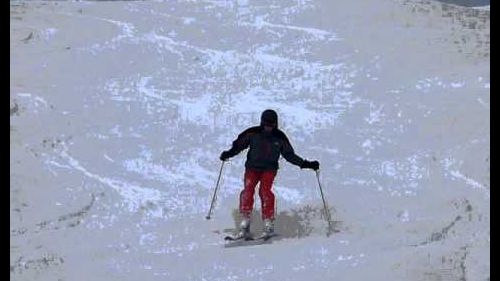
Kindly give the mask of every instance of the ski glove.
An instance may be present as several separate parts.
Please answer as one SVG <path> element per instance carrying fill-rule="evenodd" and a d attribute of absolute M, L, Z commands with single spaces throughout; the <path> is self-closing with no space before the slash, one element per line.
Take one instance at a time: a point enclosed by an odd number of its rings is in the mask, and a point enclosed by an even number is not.
<path fill-rule="evenodd" d="M 299 167 L 303 168 L 310 169 L 316 170 L 315 171 L 319 169 L 319 162 L 317 161 L 310 161 L 304 160 L 301 166 Z"/>
<path fill-rule="evenodd" d="M 227 151 L 223 151 L 220 156 L 221 157 L 219 157 L 221 161 L 226 161 L 229 157 L 230 159 L 230 153 Z"/>

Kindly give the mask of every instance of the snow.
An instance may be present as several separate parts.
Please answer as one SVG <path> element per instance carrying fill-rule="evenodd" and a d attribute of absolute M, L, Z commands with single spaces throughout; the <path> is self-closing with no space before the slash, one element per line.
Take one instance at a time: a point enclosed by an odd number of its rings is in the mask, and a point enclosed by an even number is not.
<path fill-rule="evenodd" d="M 11 1 L 10 229 L 11 280 L 332 280 L 489 280 L 490 236 L 490 118 L 489 23 L 488 11 L 477 10 L 472 17 L 466 8 L 450 6 L 445 14 L 440 5 L 413 1 L 277 1 L 273 2 L 204 0 L 198 1 Z M 322 163 L 319 178 L 335 231 L 329 236 L 316 174 L 282 160 L 273 188 L 276 195 L 276 229 L 281 234 L 269 245 L 225 248 L 223 238 L 238 225 L 238 202 L 243 183 L 245 151 L 224 164 L 211 220 L 205 220 L 221 167 L 218 157 L 243 129 L 258 124 L 261 111 L 270 107 L 279 113 L 279 127 L 286 133 L 299 156 Z M 260 199 L 256 190 L 252 229 L 257 235 L 262 228 Z M 476 28 L 462 28 L 461 19 L 477 22 Z"/>

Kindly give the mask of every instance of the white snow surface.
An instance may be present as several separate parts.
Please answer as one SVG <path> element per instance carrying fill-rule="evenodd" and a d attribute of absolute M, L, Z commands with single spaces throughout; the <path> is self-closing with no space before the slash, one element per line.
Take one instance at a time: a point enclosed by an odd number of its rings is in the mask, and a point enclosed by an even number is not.
<path fill-rule="evenodd" d="M 452 280 L 485 281 L 490 279 L 490 151 L 489 10 L 444 5 L 437 2 L 388 0 L 372 1 L 285 0 L 281 1 L 158 1 L 11 1 L 10 158 L 10 254 L 11 280 L 376 280 Z M 279 113 L 279 127 L 287 134 L 298 155 L 321 163 L 319 178 L 313 171 L 300 169 L 282 159 L 273 189 L 276 195 L 276 230 L 280 235 L 271 244 L 226 248 L 222 237 L 235 231 L 246 151 L 225 163 L 211 220 L 206 219 L 222 163 L 218 158 L 242 130 L 259 123 L 260 113 L 269 107 Z M 261 233 L 260 199 L 256 191 L 252 232 Z M 333 230 L 329 236 L 318 179 L 332 216 Z"/>

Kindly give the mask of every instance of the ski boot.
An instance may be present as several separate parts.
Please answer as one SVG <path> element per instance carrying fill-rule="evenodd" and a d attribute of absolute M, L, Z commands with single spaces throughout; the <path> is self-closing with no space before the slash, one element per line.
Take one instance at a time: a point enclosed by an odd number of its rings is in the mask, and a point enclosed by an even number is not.
<path fill-rule="evenodd" d="M 266 240 L 274 236 L 275 235 L 274 230 L 274 220 L 272 219 L 265 219 L 264 222 L 264 227 L 263 232 L 261 236 L 262 239 Z"/>
<path fill-rule="evenodd" d="M 250 232 L 250 219 L 246 218 L 242 220 L 239 227 L 239 231 L 237 235 L 233 238 L 236 240 L 242 239 L 247 240 L 251 240 L 252 238 Z"/>

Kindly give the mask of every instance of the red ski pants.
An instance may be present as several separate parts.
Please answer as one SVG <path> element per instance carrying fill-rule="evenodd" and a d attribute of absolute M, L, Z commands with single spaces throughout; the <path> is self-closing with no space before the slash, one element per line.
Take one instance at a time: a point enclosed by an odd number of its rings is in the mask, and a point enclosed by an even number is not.
<path fill-rule="evenodd" d="M 244 177 L 244 188 L 240 195 L 240 214 L 244 217 L 249 218 L 253 210 L 255 187 L 260 181 L 259 192 L 259 196 L 261 200 L 262 218 L 265 219 L 274 219 L 275 200 L 275 196 L 272 191 L 272 187 L 273 181 L 278 171 L 274 170 L 262 171 L 250 169 L 246 169 Z"/>

